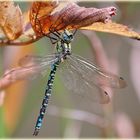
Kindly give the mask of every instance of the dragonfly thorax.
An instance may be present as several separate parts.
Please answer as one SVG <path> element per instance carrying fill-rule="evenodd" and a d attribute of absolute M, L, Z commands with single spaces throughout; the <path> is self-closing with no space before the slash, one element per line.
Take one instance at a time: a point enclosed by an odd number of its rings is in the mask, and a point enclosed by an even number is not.
<path fill-rule="evenodd" d="M 60 42 L 62 43 L 58 42 L 56 47 L 58 56 L 64 59 L 66 59 L 68 55 L 71 55 L 71 44 L 69 43 L 70 44 L 64 43 Z"/>

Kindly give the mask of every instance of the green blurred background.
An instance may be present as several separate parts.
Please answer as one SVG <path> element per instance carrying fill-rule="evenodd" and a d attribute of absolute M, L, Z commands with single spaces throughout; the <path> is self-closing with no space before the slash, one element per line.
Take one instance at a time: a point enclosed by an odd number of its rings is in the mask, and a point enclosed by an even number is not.
<path fill-rule="evenodd" d="M 127 87 L 125 89 L 115 90 L 114 95 L 110 104 L 106 105 L 101 105 L 93 103 L 86 99 L 80 96 L 72 96 L 69 91 L 65 88 L 61 79 L 58 73 L 56 75 L 52 96 L 49 104 L 48 111 L 46 115 L 41 129 L 38 138 L 71 138 L 75 137 L 86 138 L 94 138 L 119 137 L 117 138 L 126 137 L 140 137 L 140 113 L 139 109 L 140 101 L 140 93 L 139 86 L 140 82 L 139 77 L 140 77 L 139 70 L 139 61 L 140 47 L 139 42 L 128 38 L 116 35 L 106 33 L 96 32 L 96 34 L 99 38 L 103 45 L 104 52 L 107 56 L 110 63 L 110 71 L 114 70 L 115 65 L 117 62 L 116 68 L 121 76 L 125 79 L 127 83 Z M 19 106 L 20 110 L 13 116 L 18 116 L 12 123 L 16 124 L 9 127 L 5 117 L 5 109 L 4 105 L 9 103 L 5 103 L 0 108 L 0 137 L 21 138 L 34 138 L 32 135 L 41 104 L 42 100 L 44 96 L 44 91 L 47 81 L 48 76 L 48 72 L 44 77 L 39 77 L 30 81 L 26 81 L 24 87 L 15 91 L 13 96 L 10 96 L 11 100 L 14 100 L 14 95 L 16 95 L 21 96 L 17 103 L 17 98 L 14 103 L 14 104 L 9 107 L 9 115 L 15 107 Z M 102 8 L 100 7 L 115 6 L 117 9 L 117 16 L 113 17 L 113 21 L 119 23 L 124 24 L 133 29 L 139 31 L 140 26 L 139 25 L 140 22 L 139 13 L 140 2 L 79 2 L 79 6 Z M 78 31 L 75 36 L 74 40 L 72 44 L 72 49 L 73 53 L 78 54 L 95 63 L 95 58 L 93 49 L 90 41 L 87 36 L 82 33 L 83 32 Z M 66 115 L 64 108 L 69 110 L 66 111 L 72 111 L 68 109 L 80 110 L 92 113 L 92 114 L 99 115 L 99 117 L 104 117 L 108 122 L 108 127 L 102 128 L 100 126 L 92 124 L 86 121 L 86 118 L 82 120 L 71 119 L 71 114 Z M 0 75 L 2 75 L 12 60 L 12 58 L 16 59 L 16 55 L 21 47 L 0 47 Z M 43 56 L 44 55 L 50 54 L 53 52 L 53 48 L 48 38 L 45 37 L 33 44 L 31 52 L 23 52 L 26 54 L 32 53 Z M 24 2 L 15 2 L 19 5 L 23 12 L 28 10 L 30 7 L 30 3 Z M 5 99 L 6 101 L 9 96 L 6 91 Z M 76 117 L 80 114 L 74 114 Z M 30 47 L 31 46 L 27 46 L 23 48 Z M 12 88 L 13 84 L 9 86 Z M 10 59 L 8 54 L 10 53 Z M 21 90 L 23 92 L 21 95 Z"/>

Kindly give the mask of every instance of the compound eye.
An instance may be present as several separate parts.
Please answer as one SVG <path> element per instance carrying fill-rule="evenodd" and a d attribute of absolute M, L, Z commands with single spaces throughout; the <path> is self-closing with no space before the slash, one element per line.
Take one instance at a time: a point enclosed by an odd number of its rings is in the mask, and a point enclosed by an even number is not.
<path fill-rule="evenodd" d="M 69 35 L 69 39 L 70 37 L 72 40 L 73 36 L 74 35 Z"/>

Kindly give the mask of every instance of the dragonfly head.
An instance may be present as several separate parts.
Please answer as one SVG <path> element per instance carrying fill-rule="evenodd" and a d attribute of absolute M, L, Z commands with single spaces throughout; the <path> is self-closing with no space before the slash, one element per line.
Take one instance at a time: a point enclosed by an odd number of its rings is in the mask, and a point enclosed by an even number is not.
<path fill-rule="evenodd" d="M 64 43 L 67 43 L 68 44 L 72 42 L 73 38 L 73 33 L 67 30 L 64 30 L 63 34 L 62 32 L 62 36 Z"/>

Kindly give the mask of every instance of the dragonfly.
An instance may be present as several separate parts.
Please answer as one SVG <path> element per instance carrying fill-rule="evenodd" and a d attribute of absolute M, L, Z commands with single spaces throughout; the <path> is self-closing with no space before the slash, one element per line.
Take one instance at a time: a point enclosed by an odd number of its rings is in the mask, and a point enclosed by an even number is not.
<path fill-rule="evenodd" d="M 126 82 L 123 78 L 111 73 L 104 70 L 98 67 L 94 64 L 88 61 L 84 58 L 78 55 L 72 53 L 71 43 L 73 40 L 75 32 L 69 32 L 71 31 L 65 29 L 62 33 L 56 32 L 52 33 L 57 37 L 52 37 L 50 38 L 52 43 L 55 44 L 56 49 L 56 53 L 54 54 L 42 57 L 40 56 L 33 56 L 29 55 L 24 57 L 20 60 L 20 66 L 26 68 L 26 72 L 30 71 L 31 70 L 37 70 L 41 72 L 45 70 L 49 67 L 51 66 L 51 70 L 48 79 L 47 85 L 45 90 L 45 94 L 37 121 L 35 127 L 35 129 L 33 135 L 37 136 L 41 127 L 46 109 L 48 105 L 49 99 L 51 95 L 55 76 L 57 69 L 58 68 L 65 85 L 68 89 L 73 90 L 75 94 L 76 93 L 86 96 L 87 91 L 88 92 L 92 92 L 90 96 L 92 96 L 93 100 L 101 103 L 105 103 L 109 102 L 109 96 L 107 92 L 103 90 L 103 86 L 111 87 L 116 88 L 123 88 L 126 86 Z M 92 93 L 93 91 L 93 86 L 100 90 L 100 92 L 96 93 Z M 76 86 L 78 85 L 79 87 Z"/>
<path fill-rule="evenodd" d="M 58 70 L 63 80 L 64 85 L 73 93 L 79 94 L 81 96 L 87 97 L 87 98 L 92 100 L 93 101 L 101 103 L 108 103 L 110 100 L 109 94 L 105 91 L 104 92 L 103 86 L 115 88 L 123 88 L 126 86 L 126 82 L 123 78 L 104 70 L 104 69 L 97 66 L 91 62 L 81 56 L 72 53 L 72 49 L 71 44 L 74 38 L 76 31 L 73 32 L 69 30 L 66 29 L 62 32 L 52 32 L 53 36 L 49 37 L 53 45 L 54 43 L 55 45 L 55 52 L 54 54 L 45 56 L 27 55 L 20 59 L 19 62 L 20 67 L 19 69 L 8 72 L 5 76 L 7 75 L 11 75 L 11 79 L 22 79 L 28 77 L 32 74 L 33 76 L 44 72 L 50 68 L 50 71 L 47 83 L 45 90 L 45 95 L 43 99 L 42 103 L 36 123 L 34 132 L 33 133 L 34 136 L 37 136 L 39 132 L 42 125 L 44 116 L 47 108 L 52 91 L 54 81 L 56 73 L 57 69 Z M 93 92 L 93 88 L 97 88 L 100 92 Z"/>
<path fill-rule="evenodd" d="M 73 16 L 70 20 L 64 21 L 65 13 L 67 16 L 67 12 L 62 11 L 61 15 L 56 15 L 56 20 L 49 28 L 48 35 L 45 30 L 41 25 L 44 23 L 44 18 L 38 20 L 39 14 L 38 9 L 36 14 L 34 9 L 32 9 L 30 14 L 31 22 L 33 22 L 32 27 L 34 27 L 35 33 L 39 32 L 37 33 L 41 36 L 31 36 L 30 40 L 26 42 L 15 42 L 7 41 L 9 42 L 2 41 L 2 44 L 20 45 L 26 45 L 34 42 L 43 36 L 49 37 L 52 43 L 55 44 L 56 51 L 55 54 L 49 55 L 43 57 L 39 56 L 35 56 L 29 55 L 22 58 L 19 62 L 20 67 L 12 70 L 6 73 L 3 77 L 8 77 L 9 75 L 11 81 L 14 81 L 26 78 L 27 77 L 36 75 L 45 71 L 50 67 L 51 68 L 46 87 L 45 91 L 45 95 L 43 99 L 39 115 L 36 122 L 35 129 L 33 133 L 34 136 L 37 136 L 41 128 L 43 121 L 44 116 L 47 108 L 52 91 L 54 81 L 57 69 L 61 75 L 64 84 L 72 93 L 76 93 L 80 95 L 85 97 L 90 96 L 87 98 L 101 103 L 108 103 L 110 99 L 108 93 L 102 88 L 105 86 L 115 88 L 124 88 L 126 85 L 125 80 L 121 77 L 106 71 L 98 67 L 94 63 L 88 61 L 84 58 L 78 55 L 72 53 L 71 44 L 74 38 L 76 31 L 72 32 L 65 28 L 69 26 L 73 26 L 74 21 L 79 24 L 76 25 L 80 27 L 82 23 L 77 21 L 77 16 Z M 95 10 L 96 15 L 94 20 L 101 21 L 106 21 L 115 14 L 116 9 L 115 7 L 111 7 L 102 12 L 102 9 L 100 14 Z M 96 93 L 93 92 L 93 87 L 95 87 L 100 91 Z M 61 33 L 57 32 L 63 30 Z M 67 11 L 68 7 L 64 10 Z M 51 33 L 54 36 L 50 36 Z M 87 23 L 89 22 L 84 22 Z"/>

